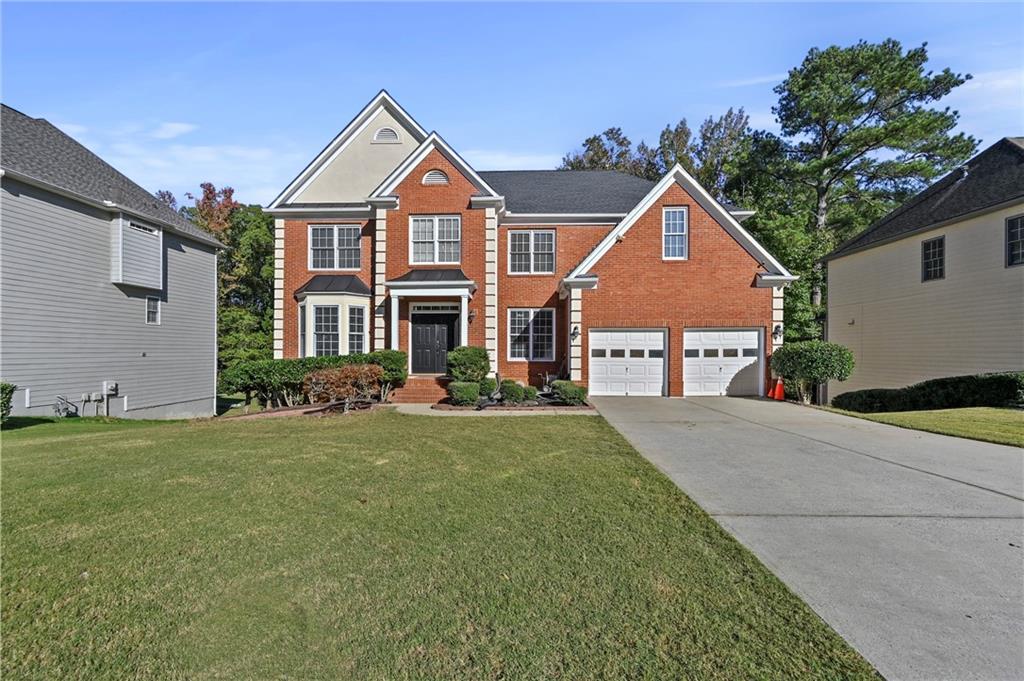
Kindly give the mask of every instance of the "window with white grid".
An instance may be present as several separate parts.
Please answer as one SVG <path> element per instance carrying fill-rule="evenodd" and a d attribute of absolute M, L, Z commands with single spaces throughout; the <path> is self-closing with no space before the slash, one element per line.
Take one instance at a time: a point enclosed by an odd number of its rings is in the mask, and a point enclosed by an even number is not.
<path fill-rule="evenodd" d="M 348 309 L 348 354 L 361 353 L 365 351 L 365 308 L 362 306 L 350 306 Z"/>
<path fill-rule="evenodd" d="M 410 220 L 410 260 L 412 264 L 459 264 L 461 257 L 461 216 L 412 216 Z"/>
<path fill-rule="evenodd" d="M 688 259 L 688 209 L 684 207 L 665 207 L 663 211 L 663 259 Z"/>
<path fill-rule="evenodd" d="M 554 310 L 549 307 L 539 309 L 509 309 L 509 359 L 516 360 L 543 361 L 554 361 Z"/>
<path fill-rule="evenodd" d="M 938 280 L 944 278 L 944 237 L 927 240 L 922 242 L 922 281 Z"/>
<path fill-rule="evenodd" d="M 550 230 L 538 231 L 516 230 L 509 232 L 509 272 L 513 274 L 550 274 L 554 272 L 555 264 L 555 232 Z"/>
<path fill-rule="evenodd" d="M 316 356 L 331 356 L 340 354 L 339 339 L 339 307 L 333 306 L 314 306 L 314 339 Z"/>
<path fill-rule="evenodd" d="M 361 229 L 360 225 L 311 225 L 309 229 L 309 268 L 313 270 L 360 269 L 361 248 L 360 243 Z"/>

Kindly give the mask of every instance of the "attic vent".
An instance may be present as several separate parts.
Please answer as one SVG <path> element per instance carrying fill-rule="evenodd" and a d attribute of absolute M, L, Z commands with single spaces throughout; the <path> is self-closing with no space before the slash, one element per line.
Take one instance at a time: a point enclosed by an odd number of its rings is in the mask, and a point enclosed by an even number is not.
<path fill-rule="evenodd" d="M 373 139 L 374 143 L 400 143 L 400 138 L 398 132 L 394 129 L 390 127 L 382 127 L 375 132 Z"/>
<path fill-rule="evenodd" d="M 427 172 L 423 177 L 422 184 L 425 185 L 449 185 L 449 178 L 442 170 L 434 169 Z"/>

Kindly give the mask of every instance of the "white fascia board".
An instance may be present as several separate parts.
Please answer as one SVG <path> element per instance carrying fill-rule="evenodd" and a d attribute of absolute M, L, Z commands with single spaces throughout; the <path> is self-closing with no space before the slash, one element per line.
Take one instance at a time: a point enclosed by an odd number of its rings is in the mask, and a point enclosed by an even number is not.
<path fill-rule="evenodd" d="M 589 271 L 635 223 L 640 217 L 650 209 L 669 187 L 678 182 L 723 228 L 761 264 L 771 270 L 770 274 L 792 276 L 789 271 L 749 234 L 730 213 L 687 173 L 678 163 L 655 186 L 568 276 L 569 280 Z"/>
<path fill-rule="evenodd" d="M 499 195 L 500 196 L 476 196 L 470 197 L 470 201 L 471 205 L 490 206 L 494 206 L 496 207 L 503 206 L 505 201 L 504 197 Z"/>
<path fill-rule="evenodd" d="M 397 187 L 425 158 L 431 150 L 437 149 L 481 191 L 488 196 L 479 198 L 501 199 L 502 197 L 481 178 L 472 167 L 447 144 L 436 132 L 433 132 L 370 194 L 370 199 L 389 196 Z"/>
<path fill-rule="evenodd" d="M 476 288 L 476 283 L 472 280 L 464 280 L 460 281 L 439 281 L 429 282 L 429 286 L 426 286 L 424 281 L 385 281 L 385 286 L 397 289 L 429 288 L 436 289 L 441 288 L 450 289 L 467 288 L 465 289 Z"/>
<path fill-rule="evenodd" d="M 772 287 L 785 286 L 799 279 L 799 275 L 790 275 L 772 274 L 761 273 L 757 275 L 757 281 L 756 286 L 760 288 L 767 288 Z"/>
<path fill-rule="evenodd" d="M 301 193 L 344 149 L 376 116 L 379 111 L 385 108 L 404 125 L 412 129 L 417 140 L 421 141 L 427 137 L 427 133 L 385 90 L 381 90 L 303 170 L 269 205 L 268 209 L 273 209 L 286 202 L 291 196 Z"/>

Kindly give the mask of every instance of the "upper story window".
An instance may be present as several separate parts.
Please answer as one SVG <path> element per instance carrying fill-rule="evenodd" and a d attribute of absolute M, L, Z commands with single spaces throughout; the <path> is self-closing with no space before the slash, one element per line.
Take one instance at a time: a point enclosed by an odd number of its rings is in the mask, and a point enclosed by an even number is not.
<path fill-rule="evenodd" d="M 410 264 L 459 264 L 461 257 L 461 216 L 410 216 Z"/>
<path fill-rule="evenodd" d="M 361 252 L 360 243 L 361 227 L 357 225 L 310 225 L 309 230 L 309 270 L 326 270 L 359 269 Z"/>
<path fill-rule="evenodd" d="M 1006 221 L 1006 267 L 1024 264 L 1024 215 L 1010 218 Z"/>
<path fill-rule="evenodd" d="M 930 239 L 922 242 L 922 253 L 921 270 L 922 281 L 927 281 L 940 279 L 944 279 L 944 237 Z"/>
<path fill-rule="evenodd" d="M 555 267 L 555 232 L 551 230 L 537 231 L 516 230 L 509 232 L 509 274 L 553 274 Z"/>
<path fill-rule="evenodd" d="M 159 297 L 151 296 L 146 296 L 146 324 L 153 325 L 158 325 L 161 323 L 160 314 L 160 301 Z"/>
<path fill-rule="evenodd" d="M 688 209 L 684 207 L 665 207 L 663 211 L 663 260 L 684 260 L 688 258 Z"/>
<path fill-rule="evenodd" d="M 395 144 L 401 141 L 399 133 L 393 128 L 384 126 L 378 129 L 375 133 L 373 139 L 373 143 L 388 143 Z"/>
<path fill-rule="evenodd" d="M 423 175 L 422 184 L 425 185 L 449 185 L 449 180 L 448 175 L 441 170 L 437 169 L 432 169 Z"/>

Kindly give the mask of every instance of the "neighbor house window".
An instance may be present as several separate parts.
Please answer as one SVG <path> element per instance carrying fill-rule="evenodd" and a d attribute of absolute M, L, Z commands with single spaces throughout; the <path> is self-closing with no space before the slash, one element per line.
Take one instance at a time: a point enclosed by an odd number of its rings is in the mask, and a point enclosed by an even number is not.
<path fill-rule="evenodd" d="M 360 243 L 361 227 L 357 225 L 311 225 L 309 229 L 309 269 L 314 270 L 359 269 L 361 252 Z"/>
<path fill-rule="evenodd" d="M 152 296 L 146 296 L 146 324 L 157 325 L 161 324 L 160 313 L 160 298 Z"/>
<path fill-rule="evenodd" d="M 549 308 L 542 309 L 509 309 L 509 360 L 554 361 L 554 310 Z"/>
<path fill-rule="evenodd" d="M 1006 265 L 1009 267 L 1024 264 L 1024 215 L 1011 218 L 1006 221 Z"/>
<path fill-rule="evenodd" d="M 348 354 L 361 353 L 365 351 L 364 341 L 365 325 L 365 308 L 361 306 L 350 306 L 348 309 Z"/>
<path fill-rule="evenodd" d="M 513 274 L 554 274 L 555 262 L 555 231 L 530 231 L 518 230 L 509 232 L 509 272 Z"/>
<path fill-rule="evenodd" d="M 663 259 L 688 259 L 688 209 L 684 207 L 665 207 L 663 211 Z"/>
<path fill-rule="evenodd" d="M 299 357 L 306 357 L 307 353 L 306 349 L 307 337 L 307 332 L 306 325 L 307 321 L 306 312 L 306 304 L 304 303 L 299 305 L 298 309 L 299 313 Z"/>
<path fill-rule="evenodd" d="M 339 306 L 314 306 L 314 339 L 316 356 L 331 356 L 340 354 L 339 345 Z"/>
<path fill-rule="evenodd" d="M 922 281 L 927 281 L 940 279 L 944 279 L 944 236 L 922 242 Z"/>
<path fill-rule="evenodd" d="M 412 216 L 410 220 L 410 263 L 415 264 L 459 264 L 461 257 L 461 216 Z"/>

